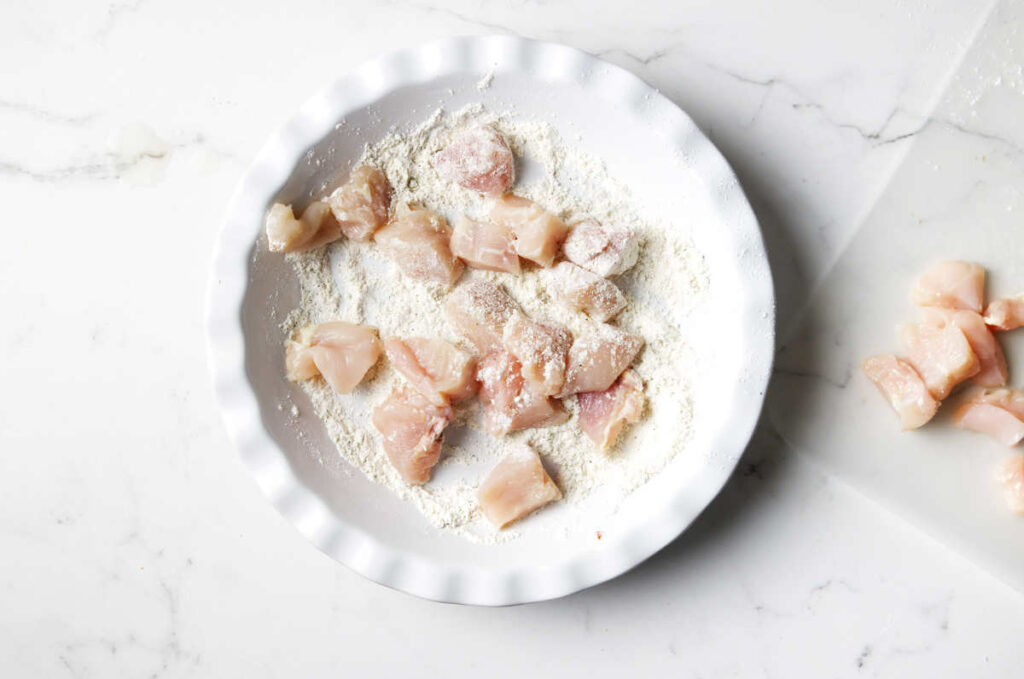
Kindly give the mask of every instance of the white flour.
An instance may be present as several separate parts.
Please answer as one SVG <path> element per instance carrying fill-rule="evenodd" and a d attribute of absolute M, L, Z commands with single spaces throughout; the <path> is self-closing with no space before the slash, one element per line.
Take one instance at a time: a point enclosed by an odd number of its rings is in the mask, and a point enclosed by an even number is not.
<path fill-rule="evenodd" d="M 581 504 L 600 487 L 600 507 L 586 506 L 586 512 L 610 515 L 626 496 L 665 466 L 687 444 L 691 432 L 690 373 L 694 362 L 680 318 L 697 302 L 707 286 L 702 256 L 670 226 L 647 222 L 633 204 L 629 190 L 611 178 L 603 162 L 565 143 L 549 124 L 500 116 L 474 105 L 449 115 L 440 110 L 412 131 L 390 134 L 366 150 L 361 161 L 381 168 L 395 187 L 395 202 L 418 202 L 452 219 L 461 213 L 480 218 L 488 212 L 488 200 L 439 178 L 431 163 L 453 131 L 471 121 L 491 123 L 507 138 L 519 161 L 515 190 L 573 223 L 589 216 L 603 223 L 632 225 L 644 238 L 638 265 L 616 281 L 629 298 L 629 306 L 613 322 L 647 340 L 635 369 L 645 382 L 648 404 L 643 421 L 629 428 L 610 453 L 598 453 L 577 426 L 575 397 L 564 401 L 572 419 L 557 427 L 520 431 L 498 440 L 484 432 L 475 399 L 446 431 L 442 457 L 432 480 L 421 488 L 406 485 L 387 461 L 369 417 L 372 410 L 400 379 L 384 358 L 353 396 L 336 396 L 320 379 L 302 383 L 342 456 L 368 476 L 416 505 L 432 523 L 485 543 L 514 537 L 530 523 L 498 533 L 485 522 L 476 506 L 475 491 L 485 473 L 520 440 L 532 443 L 548 464 L 568 504 L 583 512 Z M 435 336 L 467 345 L 448 328 L 440 308 L 447 291 L 406 277 L 371 244 L 341 240 L 323 250 L 290 255 L 301 285 L 301 305 L 287 317 L 286 334 L 307 323 L 341 319 L 378 326 L 381 336 Z M 559 321 L 575 332 L 588 320 L 550 299 L 543 270 L 529 269 L 518 275 L 468 270 L 461 281 L 479 277 L 501 283 L 531 317 Z"/>

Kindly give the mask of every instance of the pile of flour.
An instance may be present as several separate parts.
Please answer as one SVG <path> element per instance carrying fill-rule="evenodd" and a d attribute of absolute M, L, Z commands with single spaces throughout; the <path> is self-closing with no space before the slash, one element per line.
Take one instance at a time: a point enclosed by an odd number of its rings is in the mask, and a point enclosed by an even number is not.
<path fill-rule="evenodd" d="M 589 217 L 603 223 L 633 226 L 643 237 L 638 265 L 615 281 L 628 296 L 629 305 L 613 322 L 647 341 L 634 370 L 643 378 L 648 405 L 642 421 L 628 428 L 614 449 L 601 454 L 578 428 L 576 398 L 564 400 L 571 417 L 563 426 L 519 431 L 498 439 L 486 433 L 475 399 L 446 431 L 441 461 L 432 480 L 422 487 L 408 486 L 389 464 L 369 419 L 372 411 L 401 379 L 384 358 L 354 395 L 337 397 L 321 379 L 302 383 L 340 454 L 365 475 L 415 504 L 433 524 L 484 542 L 514 538 L 521 529 L 499 532 L 489 527 L 476 506 L 475 491 L 484 475 L 506 453 L 525 440 L 541 454 L 569 505 L 578 507 L 597 489 L 601 489 L 601 505 L 585 509 L 611 514 L 620 503 L 686 447 L 691 433 L 690 376 L 695 360 L 677 315 L 696 304 L 708 286 L 702 255 L 671 226 L 647 221 L 633 203 L 629 190 L 611 177 L 602 161 L 566 143 L 550 124 L 490 112 L 477 105 L 452 113 L 439 110 L 413 130 L 392 133 L 366 149 L 359 162 L 380 167 L 395 189 L 394 201 L 423 204 L 453 221 L 460 213 L 483 220 L 489 209 L 489 199 L 442 180 L 431 163 L 455 131 L 475 122 L 491 124 L 504 135 L 518 158 L 516 191 L 572 223 Z M 289 335 L 304 324 L 338 319 L 376 326 L 382 336 L 439 336 L 469 348 L 446 324 L 441 308 L 448 290 L 408 278 L 372 244 L 342 240 L 316 251 L 289 255 L 301 285 L 301 304 L 288 317 L 283 330 Z M 474 278 L 499 282 L 533 319 L 558 321 L 576 333 L 588 320 L 550 297 L 542 270 L 527 268 L 519 275 L 468 270 L 460 282 Z"/>

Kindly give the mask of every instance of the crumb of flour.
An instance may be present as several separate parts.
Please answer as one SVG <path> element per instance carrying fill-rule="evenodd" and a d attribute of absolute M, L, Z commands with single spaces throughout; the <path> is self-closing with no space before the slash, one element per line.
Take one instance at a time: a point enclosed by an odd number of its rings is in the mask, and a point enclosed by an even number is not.
<path fill-rule="evenodd" d="M 515 190 L 572 223 L 588 217 L 603 222 L 633 226 L 643 237 L 638 265 L 616 280 L 630 301 L 614 324 L 647 340 L 634 368 L 644 382 L 648 405 L 643 420 L 626 431 L 612 451 L 599 454 L 578 428 L 576 398 L 564 400 L 571 419 L 562 425 L 516 432 L 500 439 L 485 433 L 476 399 L 458 411 L 456 421 L 446 430 L 442 459 L 431 482 L 423 486 L 406 485 L 385 457 L 370 422 L 370 412 L 401 379 L 388 366 L 379 366 L 354 395 L 339 399 L 320 379 L 302 383 L 340 454 L 368 477 L 415 504 L 431 523 L 483 543 L 515 539 L 523 529 L 499 531 L 490 528 L 477 507 L 476 490 L 482 478 L 504 454 L 523 441 L 532 444 L 550 465 L 568 511 L 584 512 L 595 522 L 611 514 L 626 497 L 664 467 L 689 442 L 691 429 L 690 374 L 694 361 L 681 318 L 703 296 L 708 280 L 701 254 L 669 225 L 648 221 L 633 203 L 629 190 L 611 177 L 602 161 L 566 142 L 550 124 L 498 114 L 475 104 L 449 114 L 440 109 L 410 131 L 394 131 L 366 149 L 360 161 L 381 168 L 395 189 L 394 201 L 427 205 L 451 220 L 461 214 L 481 219 L 490 207 L 487 199 L 443 181 L 432 162 L 454 132 L 471 122 L 491 124 L 504 135 L 518 158 L 538 169 L 516 184 Z M 304 324 L 338 319 L 375 325 L 383 336 L 437 336 L 465 345 L 446 324 L 441 309 L 447 290 L 408 279 L 370 244 L 341 240 L 321 250 L 288 255 L 301 285 L 301 303 L 288 317 L 282 329 L 288 334 Z M 472 270 L 462 278 L 499 282 L 533 319 L 559 322 L 576 333 L 590 321 L 584 316 L 552 302 L 542 270 L 530 268 L 517 275 Z M 585 506 L 599 490 L 600 506 Z"/>
<path fill-rule="evenodd" d="M 494 70 L 492 69 L 484 74 L 476 84 L 476 89 L 479 91 L 483 91 L 488 89 L 491 85 L 493 81 L 495 74 Z"/>

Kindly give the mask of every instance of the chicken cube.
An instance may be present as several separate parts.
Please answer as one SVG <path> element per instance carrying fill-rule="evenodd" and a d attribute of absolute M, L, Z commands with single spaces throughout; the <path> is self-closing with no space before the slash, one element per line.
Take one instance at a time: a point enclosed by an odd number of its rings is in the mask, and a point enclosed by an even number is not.
<path fill-rule="evenodd" d="M 503 136 L 490 125 L 475 125 L 458 133 L 438 155 L 436 165 L 441 175 L 465 188 L 486 194 L 500 195 L 509 189 L 514 181 L 514 159 L 512 151 Z"/>
<path fill-rule="evenodd" d="M 990 302 L 985 312 L 985 322 L 991 327 L 1005 331 L 1015 329 L 1024 325 L 1024 294 L 1011 298 L 998 299 Z"/>
<path fill-rule="evenodd" d="M 443 431 L 454 417 L 454 410 L 448 405 L 441 406 L 433 404 L 416 390 L 407 387 L 394 390 L 385 401 L 375 408 L 372 415 L 372 423 L 383 438 L 383 448 L 390 462 L 406 482 L 419 486 L 429 480 L 433 467 L 439 462 Z"/>
<path fill-rule="evenodd" d="M 273 252 L 294 252 L 317 248 L 341 237 L 340 226 L 333 216 L 328 205 L 321 201 L 315 201 L 308 206 L 300 218 L 296 219 L 291 206 L 278 203 L 273 204 L 266 217 L 265 227 L 269 250 Z"/>
<path fill-rule="evenodd" d="M 498 199 L 493 206 L 490 213 L 490 220 L 499 226 L 510 230 L 515 239 L 514 244 L 518 255 L 544 267 L 551 266 L 569 229 L 560 218 L 528 199 L 510 194 Z"/>
<path fill-rule="evenodd" d="M 515 430 L 560 424 L 568 420 L 568 415 L 560 403 L 538 392 L 523 378 L 521 365 L 515 357 L 504 351 L 497 351 L 484 357 L 477 366 L 476 379 L 480 383 L 479 397 L 483 406 L 485 425 L 492 434 L 499 436 Z"/>
<path fill-rule="evenodd" d="M 563 245 L 563 252 L 567 260 L 599 276 L 606 277 L 622 274 L 636 264 L 639 255 L 640 243 L 639 233 L 631 227 L 614 227 L 603 225 L 592 219 L 587 219 L 574 225 L 568 234 Z"/>
<path fill-rule="evenodd" d="M 545 396 L 554 395 L 560 391 L 564 383 L 568 352 L 572 342 L 572 335 L 565 327 L 551 323 L 539 323 L 520 314 L 515 316 L 505 325 L 503 341 L 505 348 L 521 363 L 521 373 L 535 391 Z"/>
<path fill-rule="evenodd" d="M 614 444 L 625 425 L 639 421 L 644 409 L 645 401 L 642 382 L 634 370 L 628 368 L 608 390 L 597 392 L 584 392 L 577 395 L 579 410 L 579 423 L 582 430 L 593 442 L 600 452 Z"/>
<path fill-rule="evenodd" d="M 446 221 L 441 215 L 422 207 L 402 205 L 396 212 L 395 218 L 388 224 L 377 231 L 374 237 L 376 242 L 399 266 L 405 274 L 414 279 L 430 281 L 450 287 L 464 271 L 464 264 L 452 254 L 449 245 L 451 230 Z"/>
<path fill-rule="evenodd" d="M 952 324 L 959 328 L 963 333 L 979 361 L 979 371 L 971 380 L 982 387 L 998 387 L 1006 384 L 1008 376 L 1008 369 L 1003 351 L 998 341 L 979 314 L 973 311 L 932 308 L 924 308 L 923 318 L 927 324 L 941 326 Z"/>
<path fill-rule="evenodd" d="M 862 362 L 862 370 L 888 400 L 893 409 L 899 414 L 903 430 L 911 430 L 922 426 L 934 416 L 938 408 L 938 403 L 928 390 L 922 378 L 910 364 L 892 355 L 872 356 Z"/>
<path fill-rule="evenodd" d="M 598 392 L 607 390 L 634 360 L 644 344 L 643 339 L 608 324 L 593 324 L 591 328 L 577 337 L 570 348 L 565 383 L 558 396 L 562 397 L 583 392 Z"/>
<path fill-rule="evenodd" d="M 1024 515 L 1024 455 L 1016 454 L 1003 461 L 997 472 L 997 481 L 1003 485 L 1007 505 L 1013 513 Z"/>
<path fill-rule="evenodd" d="M 978 373 L 980 369 L 979 361 L 962 331 L 953 324 L 939 326 L 926 323 L 913 323 L 902 326 L 900 330 L 900 341 L 909 362 L 925 381 L 929 391 L 935 399 L 941 400 L 948 396 L 955 386 Z"/>
<path fill-rule="evenodd" d="M 500 285 L 484 281 L 469 281 L 456 288 L 447 298 L 444 305 L 445 316 L 453 329 L 472 343 L 482 355 L 501 349 L 505 325 L 515 316 L 522 313 L 518 306 Z"/>
<path fill-rule="evenodd" d="M 454 255 L 460 258 L 471 268 L 519 274 L 520 270 L 519 258 L 515 250 L 511 230 L 501 226 L 472 220 L 463 215 L 456 223 L 451 239 L 451 249 Z"/>
<path fill-rule="evenodd" d="M 914 285 L 911 292 L 912 300 L 916 305 L 968 310 L 982 313 L 985 279 L 985 270 L 977 264 L 959 261 L 946 261 L 935 265 L 924 274 Z"/>
<path fill-rule="evenodd" d="M 538 454 L 529 447 L 524 446 L 507 455 L 484 479 L 478 491 L 478 500 L 485 517 L 495 526 L 502 529 L 542 507 L 561 498 L 561 492 L 545 470 Z"/>
<path fill-rule="evenodd" d="M 1024 439 L 1024 392 L 1011 389 L 984 389 L 970 394 L 957 410 L 954 416 L 954 423 L 961 428 L 987 434 L 1010 448 Z"/>
<path fill-rule="evenodd" d="M 392 188 L 386 176 L 379 169 L 364 165 L 354 169 L 347 182 L 333 191 L 327 200 L 332 212 L 345 236 L 355 241 L 368 241 L 387 221 L 391 203 Z"/>
<path fill-rule="evenodd" d="M 381 353 L 381 344 L 375 328 L 339 321 L 335 321 L 307 327 L 299 331 L 297 340 L 288 341 L 286 348 L 286 364 L 289 380 L 311 379 L 319 373 L 337 394 L 350 394 L 378 359 Z"/>
<path fill-rule="evenodd" d="M 477 386 L 474 376 L 475 370 L 475 361 L 470 355 L 443 339 L 414 337 L 405 339 L 393 338 L 386 339 L 384 343 L 386 354 L 398 372 L 418 391 L 434 405 L 441 406 L 462 401 L 470 397 L 475 393 Z"/>
<path fill-rule="evenodd" d="M 549 287 L 553 295 L 570 309 L 582 311 L 597 321 L 608 321 L 626 307 L 626 297 L 614 283 L 571 262 L 560 262 L 551 269 L 545 272 L 548 276 Z"/>

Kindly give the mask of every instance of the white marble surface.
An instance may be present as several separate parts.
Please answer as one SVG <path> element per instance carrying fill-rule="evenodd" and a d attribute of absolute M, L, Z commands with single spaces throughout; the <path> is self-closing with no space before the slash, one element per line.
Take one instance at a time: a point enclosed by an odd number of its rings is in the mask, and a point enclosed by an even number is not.
<path fill-rule="evenodd" d="M 991 16 L 1012 21 L 1020 5 L 946 0 L 757 3 L 649 2 L 553 2 L 211 3 L 144 0 L 125 3 L 36 2 L 0 6 L 0 197 L 6 205 L 0 261 L 0 385 L 0 677 L 397 675 L 514 676 L 545 670 L 569 677 L 662 671 L 684 676 L 1014 676 L 1019 670 L 1024 597 L 898 515 L 865 498 L 871 488 L 812 449 L 793 453 L 766 423 L 725 492 L 683 537 L 642 567 L 608 584 L 557 602 L 488 611 L 427 603 L 365 582 L 315 551 L 275 514 L 246 475 L 221 429 L 206 373 L 201 320 L 206 271 L 218 219 L 242 168 L 271 129 L 322 81 L 389 46 L 445 35 L 507 31 L 561 41 L 604 55 L 654 83 L 690 111 L 738 170 L 766 231 L 780 291 L 780 328 L 787 336 L 814 285 L 828 295 L 829 271 L 866 219 L 869 227 L 891 178 L 911 159 L 939 103 L 978 94 L 955 77 L 969 53 L 1013 64 L 1016 32 L 994 38 L 982 29 Z M 1000 100 L 953 121 L 969 136 L 997 137 L 1020 149 L 1021 117 L 997 113 L 1013 100 Z M 975 169 L 940 167 L 915 179 L 943 193 L 949 172 Z"/>

